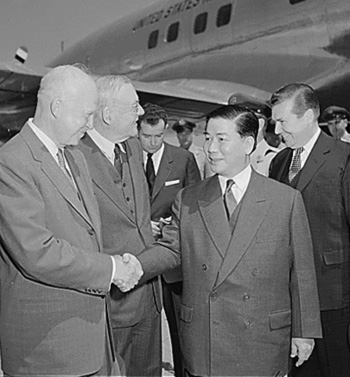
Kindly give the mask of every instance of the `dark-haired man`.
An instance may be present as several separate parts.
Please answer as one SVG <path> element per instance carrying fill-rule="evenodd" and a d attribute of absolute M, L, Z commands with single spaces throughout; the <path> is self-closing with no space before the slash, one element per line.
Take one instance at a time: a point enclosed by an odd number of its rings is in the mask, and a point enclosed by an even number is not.
<path fill-rule="evenodd" d="M 272 116 L 276 123 L 276 133 L 281 134 L 288 148 L 280 152 L 271 163 L 270 176 L 300 191 L 304 201 L 312 237 L 320 303 L 323 339 L 316 339 L 315 351 L 309 361 L 299 368 L 294 368 L 291 376 L 336 377 L 345 377 L 350 375 L 350 351 L 347 340 L 347 327 L 349 322 L 350 288 L 349 272 L 350 236 L 350 148 L 348 144 L 330 137 L 320 130 L 318 122 L 320 111 L 318 99 L 313 89 L 309 85 L 295 83 L 287 85 L 276 91 L 271 98 Z"/>
<path fill-rule="evenodd" d="M 249 157 L 256 143 L 258 120 L 252 112 L 238 106 L 230 105 L 221 107 L 208 115 L 205 136 L 204 148 L 212 168 L 216 175 L 180 191 L 173 206 L 172 223 L 163 228 L 163 237 L 138 256 L 147 278 L 181 263 L 183 282 L 180 318 L 180 335 L 185 367 L 187 376 L 283 376 L 288 372 L 290 353 L 298 358 L 298 365 L 307 360 L 313 350 L 314 338 L 321 337 L 318 298 L 310 233 L 303 203 L 299 192 L 256 173 L 250 166 Z"/>
<path fill-rule="evenodd" d="M 152 227 L 155 240 L 161 235 L 161 228 L 165 222 L 170 222 L 171 214 L 171 207 L 179 190 L 189 185 L 196 183 L 200 180 L 200 174 L 193 154 L 184 149 L 169 144 L 164 141 L 164 135 L 168 122 L 167 114 L 163 108 L 157 105 L 148 103 L 144 107 L 144 114 L 139 117 L 138 124 L 138 135 L 143 151 L 144 164 L 150 192 L 151 212 Z M 164 275 L 162 280 L 164 308 L 169 325 L 172 347 L 175 373 L 176 377 L 181 377 L 183 374 L 180 345 L 178 331 L 178 318 L 180 297 L 182 288 L 181 278 L 181 274 L 176 270 Z"/>

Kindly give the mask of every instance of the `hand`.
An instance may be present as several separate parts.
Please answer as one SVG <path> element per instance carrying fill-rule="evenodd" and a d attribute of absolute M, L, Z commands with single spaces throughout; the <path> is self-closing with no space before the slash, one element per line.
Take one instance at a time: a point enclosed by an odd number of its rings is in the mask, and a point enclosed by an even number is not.
<path fill-rule="evenodd" d="M 138 259 L 133 255 L 126 252 L 123 256 L 117 255 L 113 256 L 116 262 L 116 270 L 115 275 L 113 279 L 113 283 L 118 286 L 118 287 L 122 292 L 126 292 L 132 289 L 136 285 L 143 274 L 142 266 Z"/>
<path fill-rule="evenodd" d="M 308 360 L 313 350 L 315 344 L 314 339 L 298 338 L 292 338 L 291 349 L 291 355 L 289 355 L 293 358 L 297 356 L 298 356 L 298 360 L 295 365 L 297 367 L 303 364 L 304 361 Z"/>
<path fill-rule="evenodd" d="M 161 236 L 161 231 L 160 224 L 159 222 L 151 221 L 152 232 L 153 236 L 156 240 Z"/>

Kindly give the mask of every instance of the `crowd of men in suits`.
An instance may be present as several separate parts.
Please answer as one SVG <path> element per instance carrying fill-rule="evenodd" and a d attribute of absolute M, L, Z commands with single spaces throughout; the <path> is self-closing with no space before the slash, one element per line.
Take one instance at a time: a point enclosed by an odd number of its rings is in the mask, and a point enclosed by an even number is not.
<path fill-rule="evenodd" d="M 182 120 L 174 124 L 181 146 L 176 147 L 163 141 L 168 122 L 166 111 L 155 104 L 140 105 L 136 91 L 128 77 L 117 75 L 94 77 L 75 66 L 60 66 L 51 70 L 42 79 L 35 113 L 18 134 L 0 149 L 0 341 L 2 364 L 5 376 L 162 376 L 161 310 L 164 306 L 170 329 L 176 376 L 246 376 L 343 377 L 350 375 L 349 323 L 350 307 L 350 145 L 344 142 L 344 131 L 340 137 L 326 135 L 319 126 L 320 106 L 314 90 L 306 84 L 290 84 L 273 92 L 268 105 L 257 106 L 243 101 L 222 106 L 207 115 L 203 151 L 191 152 L 193 123 Z M 268 144 L 264 136 L 270 115 L 286 147 L 281 150 Z M 326 120 L 344 119 L 339 109 L 332 108 L 323 113 Z"/>

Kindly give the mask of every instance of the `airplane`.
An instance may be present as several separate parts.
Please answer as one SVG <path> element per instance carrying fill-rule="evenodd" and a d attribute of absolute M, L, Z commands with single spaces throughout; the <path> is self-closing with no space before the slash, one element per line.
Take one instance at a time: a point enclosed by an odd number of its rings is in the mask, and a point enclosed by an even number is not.
<path fill-rule="evenodd" d="M 88 36 L 65 51 L 45 67 L 37 68 L 27 67 L 21 57 L 16 64 L 0 64 L 0 128 L 9 133 L 18 132 L 24 122 L 34 111 L 37 91 L 42 75 L 51 67 L 63 64 L 83 63 L 94 75 L 123 74 L 132 79 L 139 94 L 141 103 L 150 102 L 156 103 L 166 108 L 172 121 L 181 117 L 200 123 L 204 121 L 205 114 L 222 104 L 251 100 L 265 102 L 273 91 L 285 84 L 293 82 L 303 82 L 315 87 L 323 109 L 330 105 L 338 105 L 350 109 L 350 0 L 160 0 L 142 11 L 134 10 L 130 16 L 117 20 Z"/>

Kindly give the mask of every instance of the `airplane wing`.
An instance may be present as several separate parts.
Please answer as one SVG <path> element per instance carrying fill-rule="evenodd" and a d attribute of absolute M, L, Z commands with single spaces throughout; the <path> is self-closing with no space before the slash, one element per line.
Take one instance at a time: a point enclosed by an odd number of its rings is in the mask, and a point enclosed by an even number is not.
<path fill-rule="evenodd" d="M 199 79 L 178 79 L 173 80 L 154 82 L 150 82 L 132 81 L 139 95 L 141 105 L 149 102 L 158 104 L 166 109 L 169 116 L 170 121 L 174 121 L 180 118 L 185 118 L 196 123 L 204 123 L 205 115 L 219 106 L 228 103 L 228 99 L 233 96 L 246 99 L 251 98 L 257 101 L 265 102 L 269 99 L 270 93 L 250 86 L 223 81 Z"/>
<path fill-rule="evenodd" d="M 33 69 L 21 64 L 9 62 L 10 63 L 0 63 L 0 139 L 7 139 L 19 131 L 27 119 L 34 114 L 36 102 L 36 97 L 41 78 L 50 68 L 37 68 Z"/>
<path fill-rule="evenodd" d="M 224 81 L 189 79 L 181 79 L 157 82 L 150 82 L 132 81 L 139 95 L 141 104 L 149 102 L 158 104 L 167 110 L 171 122 L 182 117 L 204 125 L 205 115 L 219 106 L 228 103 L 228 99 L 233 95 L 243 96 L 244 98 L 251 97 L 258 101 L 266 101 L 269 97 L 269 93 L 249 86 Z M 33 116 L 36 104 L 36 97 L 41 78 L 50 68 L 42 68 L 34 69 L 15 63 L 0 64 L 0 139 L 6 139 L 18 132 L 29 117 Z"/>

